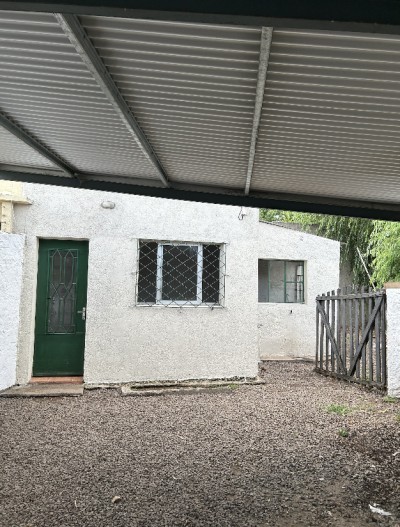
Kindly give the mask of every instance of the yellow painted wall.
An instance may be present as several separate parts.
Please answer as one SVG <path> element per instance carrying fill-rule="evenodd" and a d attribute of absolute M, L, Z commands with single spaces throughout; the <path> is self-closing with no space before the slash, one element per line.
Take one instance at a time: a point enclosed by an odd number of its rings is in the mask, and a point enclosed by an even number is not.
<path fill-rule="evenodd" d="M 21 182 L 17 182 L 4 180 L 0 180 L 0 202 L 2 197 L 4 198 L 17 197 L 24 200 L 23 191 L 23 185 Z"/>

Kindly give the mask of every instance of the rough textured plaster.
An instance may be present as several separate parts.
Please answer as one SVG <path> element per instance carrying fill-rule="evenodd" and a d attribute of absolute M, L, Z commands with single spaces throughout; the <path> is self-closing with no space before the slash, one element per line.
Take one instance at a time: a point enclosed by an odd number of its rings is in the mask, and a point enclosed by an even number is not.
<path fill-rule="evenodd" d="M 274 356 L 312 357 L 315 353 L 315 297 L 319 294 L 339 288 L 339 272 L 340 246 L 339 242 L 323 238 L 318 236 L 289 229 L 266 223 L 260 223 L 259 230 L 258 259 L 276 259 L 299 260 L 305 261 L 305 304 L 258 303 L 258 322 L 260 357 L 264 359 Z"/>
<path fill-rule="evenodd" d="M 238 220 L 239 207 L 205 204 L 75 189 L 61 189 L 48 186 L 26 184 L 23 191 L 34 204 L 28 208 L 16 207 L 15 228 L 27 235 L 27 264 L 24 270 L 23 304 L 21 311 L 20 349 L 17 368 L 18 383 L 25 383 L 30 377 L 33 357 L 38 238 L 89 239 L 89 265 L 86 340 L 84 374 L 85 382 L 96 383 L 245 376 L 256 376 L 260 349 L 262 355 L 312 355 L 314 351 L 314 295 L 338 286 L 338 272 L 339 244 L 319 237 L 259 223 L 257 209 L 250 209 L 242 221 Z M 135 306 L 137 259 L 137 243 L 140 238 L 148 239 L 226 243 L 226 308 L 176 308 Z M 306 305 L 258 304 L 258 285 L 257 266 L 259 257 L 309 260 L 308 278 L 315 272 L 319 275 L 309 280 Z M 114 209 L 100 207 L 103 201 L 116 203 Z M 258 334 L 257 323 L 262 324 Z"/>
<path fill-rule="evenodd" d="M 29 379 L 32 367 L 37 263 L 37 237 L 89 239 L 89 263 L 86 340 L 84 376 L 86 382 L 92 383 L 243 376 L 251 377 L 257 374 L 258 353 L 257 342 L 257 257 L 258 210 L 250 210 L 242 222 L 238 218 L 239 208 L 116 194 L 74 189 L 62 191 L 56 188 L 26 184 L 25 193 L 34 203 L 30 208 L 16 208 L 15 224 L 18 231 L 27 234 L 27 265 L 25 269 L 22 313 L 24 330 L 20 332 L 20 351 L 18 363 L 18 381 L 22 383 Z M 219 242 L 227 244 L 226 307 L 222 309 L 146 307 L 135 306 L 137 242 L 141 238 L 148 239 Z M 101 208 L 102 201 L 115 201 L 115 209 Z"/>
<path fill-rule="evenodd" d="M 25 236 L 21 235 L 0 233 L 0 390 L 4 389 L 15 384 L 16 376 L 16 367 L 18 340 L 18 334 L 20 315 L 20 304 L 22 284 L 22 276 L 24 249 Z"/>
<path fill-rule="evenodd" d="M 386 288 L 387 300 L 387 370 L 388 392 L 390 396 L 400 397 L 400 326 L 399 322 L 400 304 L 400 289 L 396 288 Z"/>

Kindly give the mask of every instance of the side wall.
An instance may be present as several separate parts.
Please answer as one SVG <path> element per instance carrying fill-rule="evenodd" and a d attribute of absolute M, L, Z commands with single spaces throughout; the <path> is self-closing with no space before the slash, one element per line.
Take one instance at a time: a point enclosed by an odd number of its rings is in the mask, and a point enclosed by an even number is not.
<path fill-rule="evenodd" d="M 340 243 L 335 241 L 309 234 L 266 223 L 259 223 L 259 251 L 258 255 L 259 259 L 300 260 L 305 262 L 305 304 L 263 303 L 258 304 L 258 330 L 260 355 L 261 359 L 276 357 L 313 357 L 315 352 L 315 297 L 319 294 L 338 288 L 339 284 Z"/>
<path fill-rule="evenodd" d="M 0 232 L 0 342 L 0 391 L 15 384 L 19 325 L 20 319 L 20 306 L 22 286 L 22 275 L 25 237 L 22 235 L 8 234 Z"/>
<path fill-rule="evenodd" d="M 257 328 L 257 266 L 258 210 L 249 210 L 242 222 L 238 218 L 239 208 L 74 189 L 63 190 L 51 186 L 25 184 L 26 196 L 34 202 L 30 207 L 15 207 L 15 230 L 27 235 L 27 264 L 24 270 L 24 285 L 17 378 L 18 383 L 26 383 L 31 376 L 33 356 L 38 238 L 48 238 L 89 240 L 89 260 L 87 314 L 84 378 L 87 383 L 97 383 L 244 376 L 256 376 L 258 367 Z M 224 308 L 190 307 L 135 306 L 135 295 L 138 239 L 226 243 L 226 291 Z M 100 206 L 103 201 L 115 202 L 115 209 L 105 209 Z"/>

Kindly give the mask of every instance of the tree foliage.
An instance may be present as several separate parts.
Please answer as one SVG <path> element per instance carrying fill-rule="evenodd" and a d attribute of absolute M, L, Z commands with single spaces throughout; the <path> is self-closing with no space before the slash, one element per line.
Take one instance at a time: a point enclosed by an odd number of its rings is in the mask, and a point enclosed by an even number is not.
<path fill-rule="evenodd" d="M 371 236 L 370 251 L 372 274 L 373 280 L 380 286 L 389 281 L 400 281 L 400 223 L 381 221 L 373 221 L 374 227 Z"/>
<path fill-rule="evenodd" d="M 341 256 L 342 262 L 348 262 L 352 270 L 354 284 L 365 285 L 369 283 L 369 279 L 357 250 L 358 247 L 373 281 L 380 287 L 387 281 L 400 281 L 400 223 L 328 215 L 261 209 L 260 218 L 265 221 L 279 221 L 301 224 L 304 230 L 326 237 L 337 240 L 341 242 Z"/>

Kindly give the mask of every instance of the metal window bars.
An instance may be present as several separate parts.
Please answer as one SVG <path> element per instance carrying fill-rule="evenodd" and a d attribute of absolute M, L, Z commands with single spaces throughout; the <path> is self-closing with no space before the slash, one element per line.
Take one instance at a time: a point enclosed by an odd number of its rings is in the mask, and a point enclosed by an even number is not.
<path fill-rule="evenodd" d="M 225 297 L 225 249 L 224 244 L 208 243 L 141 240 L 139 244 L 137 289 L 137 305 L 184 306 L 223 306 Z"/>

